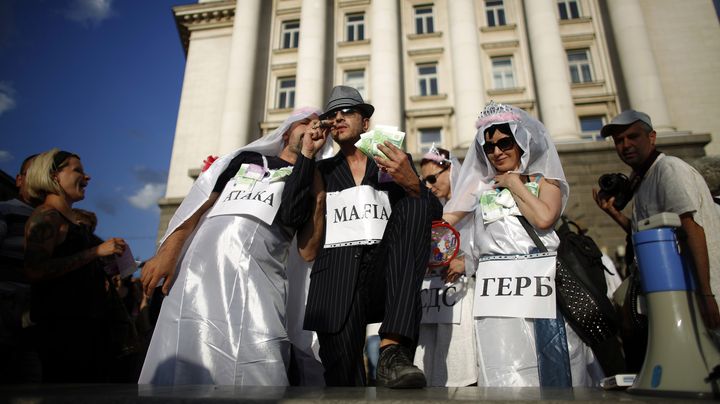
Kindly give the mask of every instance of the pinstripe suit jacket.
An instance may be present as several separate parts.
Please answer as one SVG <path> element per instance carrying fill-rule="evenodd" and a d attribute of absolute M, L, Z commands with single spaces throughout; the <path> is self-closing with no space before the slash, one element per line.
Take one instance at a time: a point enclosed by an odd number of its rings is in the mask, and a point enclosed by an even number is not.
<path fill-rule="evenodd" d="M 313 266 L 304 322 L 305 329 L 328 333 L 338 332 L 342 327 L 349 312 L 356 287 L 363 246 L 349 246 L 325 249 L 323 247 L 317 256 Z M 339 151 L 335 156 L 318 162 L 300 155 L 286 184 L 283 194 L 283 204 L 288 203 L 294 206 L 283 212 L 292 212 L 293 217 L 282 219 L 287 223 L 299 227 L 311 218 L 313 202 L 310 190 L 316 165 L 321 174 L 327 192 L 341 191 L 356 186 L 351 171 L 343 153 Z M 378 167 L 372 159 L 368 159 L 362 185 L 369 185 L 379 190 L 388 191 L 391 206 L 406 195 L 404 189 L 394 182 L 378 183 Z M 420 197 L 429 199 L 428 215 L 438 219 L 442 213 L 442 206 L 435 196 L 421 183 Z M 371 319 L 371 322 L 381 321 L 383 318 Z"/>

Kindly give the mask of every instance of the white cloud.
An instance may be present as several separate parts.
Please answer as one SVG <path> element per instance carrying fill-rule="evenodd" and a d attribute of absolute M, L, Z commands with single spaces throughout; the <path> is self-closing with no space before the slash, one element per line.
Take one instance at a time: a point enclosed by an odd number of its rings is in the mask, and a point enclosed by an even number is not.
<path fill-rule="evenodd" d="M 11 153 L 7 151 L 3 150 L 0 150 L 0 163 L 8 162 L 14 159 Z"/>
<path fill-rule="evenodd" d="M 137 208 L 145 210 L 153 209 L 157 209 L 157 201 L 164 195 L 166 188 L 166 184 L 162 183 L 147 183 L 133 195 L 127 198 L 131 205 Z"/>
<path fill-rule="evenodd" d="M 113 0 L 71 0 L 69 7 L 65 13 L 66 17 L 74 21 L 96 25 L 108 18 L 112 15 L 112 4 Z"/>
<path fill-rule="evenodd" d="M 15 98 L 15 91 L 11 83 L 7 82 L 0 82 L 0 115 L 16 106 Z"/>

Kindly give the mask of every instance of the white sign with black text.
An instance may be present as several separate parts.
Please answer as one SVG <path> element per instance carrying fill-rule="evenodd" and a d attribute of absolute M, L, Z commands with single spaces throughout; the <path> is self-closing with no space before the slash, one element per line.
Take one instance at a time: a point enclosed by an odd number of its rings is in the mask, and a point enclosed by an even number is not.
<path fill-rule="evenodd" d="M 279 209 L 282 197 L 282 193 L 285 185 L 285 181 L 270 182 L 269 177 L 261 181 L 254 182 L 253 186 L 236 186 L 236 182 L 233 178 L 227 183 L 221 194 L 208 214 L 208 218 L 221 215 L 245 215 L 255 217 L 269 225 L 271 225 Z"/>
<path fill-rule="evenodd" d="M 362 185 L 335 192 L 327 192 L 326 203 L 326 231 L 325 248 L 329 248 L 352 245 L 367 245 L 378 244 L 382 239 L 391 211 L 390 203 L 387 191 L 379 191 L 368 185 Z"/>
<path fill-rule="evenodd" d="M 464 278 L 454 283 L 445 283 L 440 276 L 424 277 L 421 292 L 422 316 L 421 323 L 428 324 L 460 324 L 461 321 L 462 309 L 461 299 L 467 294 L 467 283 L 463 282 Z"/>
<path fill-rule="evenodd" d="M 556 318 L 556 299 L 555 286 L 556 252 L 526 255 L 508 256 L 493 256 L 481 259 L 476 272 L 476 286 L 473 310 L 474 317 Z"/>

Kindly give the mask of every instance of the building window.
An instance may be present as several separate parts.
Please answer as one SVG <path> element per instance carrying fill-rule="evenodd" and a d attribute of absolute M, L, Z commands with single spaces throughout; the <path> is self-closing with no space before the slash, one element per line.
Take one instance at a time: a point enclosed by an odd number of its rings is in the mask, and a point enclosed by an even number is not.
<path fill-rule="evenodd" d="M 589 51 L 588 49 L 582 49 L 580 50 L 568 50 L 567 54 L 570 73 L 572 83 L 587 83 L 593 81 L 593 77 L 590 60 Z"/>
<path fill-rule="evenodd" d="M 279 78 L 277 86 L 276 108 L 281 109 L 294 108 L 295 102 L 295 83 L 296 81 L 294 77 L 290 77 L 286 78 Z"/>
<path fill-rule="evenodd" d="M 580 18 L 580 14 L 579 3 L 577 0 L 558 0 L 558 6 L 560 19 L 563 20 L 575 19 Z"/>
<path fill-rule="evenodd" d="M 344 76 L 344 84 L 351 87 L 356 88 L 360 93 L 364 100 L 367 98 L 365 90 L 365 69 L 360 69 L 358 70 L 351 70 L 345 71 Z"/>
<path fill-rule="evenodd" d="M 486 15 L 487 21 L 487 25 L 491 27 L 498 26 L 502 26 L 506 25 L 505 12 L 504 7 L 503 0 L 486 0 L 485 3 Z"/>
<path fill-rule="evenodd" d="M 605 116 L 599 115 L 595 116 L 583 116 L 579 118 L 580 122 L 581 133 L 587 137 L 595 137 L 599 136 L 601 128 L 604 126 Z"/>
<path fill-rule="evenodd" d="M 281 38 L 282 42 L 280 47 L 284 49 L 297 48 L 299 43 L 299 31 L 300 23 L 297 19 L 292 21 L 286 21 L 282 23 L 282 27 Z"/>
<path fill-rule="evenodd" d="M 423 96 L 438 95 L 438 89 L 437 64 L 433 63 L 433 64 L 418 65 L 418 73 L 419 95 Z"/>
<path fill-rule="evenodd" d="M 442 145 L 442 129 L 438 127 L 436 128 L 425 128 L 419 129 L 418 144 L 419 149 L 421 154 L 427 153 L 433 144 L 438 145 Z"/>
<path fill-rule="evenodd" d="M 512 57 L 494 57 L 492 60 L 493 88 L 496 89 L 502 89 L 515 88 L 516 86 L 514 78 L 514 72 L 512 62 Z"/>
<path fill-rule="evenodd" d="M 422 5 L 414 7 L 415 16 L 415 20 L 416 34 L 428 34 L 434 32 L 433 7 L 430 3 L 430 5 Z"/>
<path fill-rule="evenodd" d="M 348 14 L 346 17 L 346 41 L 360 41 L 365 39 L 364 32 L 364 13 L 360 13 L 356 14 Z"/>

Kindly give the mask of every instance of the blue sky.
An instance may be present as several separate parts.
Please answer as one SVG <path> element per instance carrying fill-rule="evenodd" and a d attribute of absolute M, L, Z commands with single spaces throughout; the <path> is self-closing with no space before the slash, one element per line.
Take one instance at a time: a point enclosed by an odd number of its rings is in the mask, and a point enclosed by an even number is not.
<path fill-rule="evenodd" d="M 185 58 L 170 7 L 193 2 L 186 0 L 0 0 L 0 168 L 13 177 L 25 156 L 55 147 L 78 153 L 91 179 L 85 199 L 74 206 L 97 212 L 99 222 L 97 233 L 101 238 L 124 237 L 129 243 L 135 256 L 144 259 L 152 257 L 159 219 L 158 199 L 164 194 L 185 64 Z"/>

